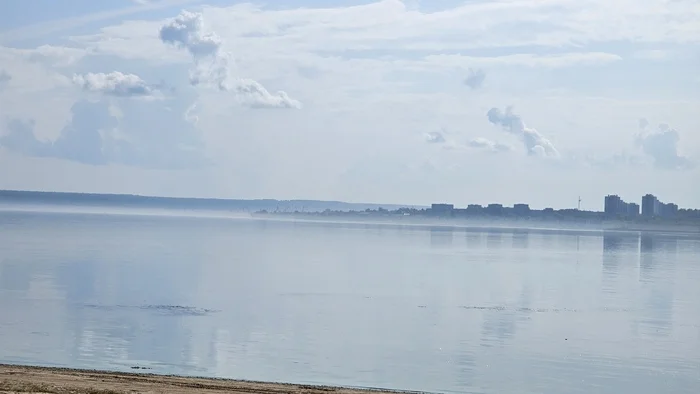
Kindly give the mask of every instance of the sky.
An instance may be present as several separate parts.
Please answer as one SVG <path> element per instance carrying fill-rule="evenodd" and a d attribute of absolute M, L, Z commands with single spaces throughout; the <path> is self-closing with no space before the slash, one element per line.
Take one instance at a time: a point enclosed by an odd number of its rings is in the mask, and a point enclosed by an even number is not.
<path fill-rule="evenodd" d="M 700 208 L 700 3 L 696 0 L 294 0 L 283 1 L 165 0 L 9 0 L 0 4 L 0 189 L 15 189 L 230 198 L 315 199 L 408 204 L 528 203 L 533 207 L 575 208 L 580 195 L 583 209 L 602 210 L 606 193 L 637 203 L 646 192 L 684 207 Z"/>

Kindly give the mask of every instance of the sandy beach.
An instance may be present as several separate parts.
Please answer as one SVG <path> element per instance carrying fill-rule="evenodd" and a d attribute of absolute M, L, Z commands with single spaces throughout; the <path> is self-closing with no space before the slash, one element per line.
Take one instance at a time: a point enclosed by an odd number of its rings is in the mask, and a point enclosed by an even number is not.
<path fill-rule="evenodd" d="M 389 391 L 353 389 L 329 387 L 227 380 L 138 374 L 36 367 L 0 365 L 0 394 L 17 393 L 64 394 L 113 394 L 162 393 L 180 394 L 191 393 L 303 393 L 307 394 L 322 393 L 352 394 L 357 393 L 380 393 Z"/>

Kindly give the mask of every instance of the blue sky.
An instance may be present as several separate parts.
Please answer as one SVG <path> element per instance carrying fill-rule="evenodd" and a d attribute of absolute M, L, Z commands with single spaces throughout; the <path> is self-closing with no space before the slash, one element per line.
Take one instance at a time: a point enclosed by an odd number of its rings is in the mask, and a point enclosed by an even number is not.
<path fill-rule="evenodd" d="M 684 206 L 700 207 L 700 104 L 700 3 L 692 0 L 494 0 L 265 1 L 261 2 L 162 0 L 53 1 L 37 0 L 0 3 L 0 149 L 0 188 L 243 198 L 303 198 L 422 204 L 443 200 L 458 204 L 526 201 L 537 207 L 573 207 L 580 194 L 585 208 L 601 209 L 603 195 L 614 192 L 633 202 L 649 191 Z"/>

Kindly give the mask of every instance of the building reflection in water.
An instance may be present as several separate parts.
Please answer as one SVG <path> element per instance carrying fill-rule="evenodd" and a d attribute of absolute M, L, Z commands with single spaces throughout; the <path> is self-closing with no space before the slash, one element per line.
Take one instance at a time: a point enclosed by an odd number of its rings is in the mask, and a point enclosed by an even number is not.
<path fill-rule="evenodd" d="M 673 264 L 673 256 L 677 255 L 678 245 L 678 237 L 646 233 L 641 235 L 640 258 L 639 264 L 640 270 L 640 280 L 652 280 L 654 277 L 655 266 L 659 261 L 663 261 L 666 267 L 663 269 L 668 269 L 670 264 Z"/>
<path fill-rule="evenodd" d="M 448 247 L 452 246 L 453 242 L 453 238 L 454 232 L 452 228 L 446 227 L 434 226 L 430 228 L 430 241 L 432 247 Z"/>
<path fill-rule="evenodd" d="M 481 248 L 483 245 L 483 241 L 482 232 L 480 231 L 471 231 L 467 230 L 465 234 L 467 247 L 471 249 Z"/>
<path fill-rule="evenodd" d="M 607 278 L 612 278 L 619 275 L 620 265 L 627 262 L 636 264 L 637 254 L 639 253 L 640 237 L 639 233 L 607 231 L 603 233 L 603 270 Z"/>
<path fill-rule="evenodd" d="M 512 236 L 512 247 L 515 249 L 527 249 L 529 246 L 529 239 L 530 231 L 527 229 L 514 229 Z"/>
<path fill-rule="evenodd" d="M 640 334 L 655 337 L 666 337 L 671 335 L 673 329 L 674 299 L 674 277 L 678 246 L 678 238 L 674 236 L 646 233 L 641 235 L 641 241 L 639 261 L 639 277 L 640 283 L 644 284 L 642 298 L 645 306 L 643 312 L 638 321 L 638 329 Z"/>
<path fill-rule="evenodd" d="M 503 230 L 499 229 L 491 228 L 493 229 L 488 229 L 486 237 L 486 247 L 489 249 L 500 249 L 502 245 Z"/>

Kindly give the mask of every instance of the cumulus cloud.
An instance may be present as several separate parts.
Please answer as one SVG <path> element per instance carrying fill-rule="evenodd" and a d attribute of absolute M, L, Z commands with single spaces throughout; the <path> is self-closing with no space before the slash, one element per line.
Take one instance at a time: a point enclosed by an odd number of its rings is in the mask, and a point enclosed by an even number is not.
<path fill-rule="evenodd" d="M 205 32 L 202 14 L 190 12 L 183 10 L 180 15 L 163 25 L 159 32 L 159 37 L 162 42 L 188 52 L 193 58 L 194 66 L 190 73 L 190 83 L 195 86 L 202 84 L 211 84 L 222 90 L 228 90 L 226 85 L 229 74 L 229 62 L 227 54 L 222 51 L 222 39 L 213 32 Z"/>
<path fill-rule="evenodd" d="M 222 43 L 221 37 L 211 32 L 205 33 L 203 29 L 203 19 L 202 14 L 198 13 L 189 12 L 185 10 L 179 15 L 160 28 L 159 38 L 165 43 L 170 44 L 182 49 L 186 49 L 194 58 L 218 55 L 220 51 Z"/>
<path fill-rule="evenodd" d="M 50 155 L 51 144 L 37 140 L 34 136 L 33 132 L 35 125 L 34 120 L 10 119 L 6 125 L 7 132 L 0 137 L 0 145 L 12 151 L 29 156 L 34 156 L 41 157 Z"/>
<path fill-rule="evenodd" d="M 475 69 L 469 68 L 468 72 L 469 74 L 464 82 L 467 86 L 474 90 L 480 88 L 483 84 L 485 80 L 486 76 L 485 72 L 481 69 Z"/>
<path fill-rule="evenodd" d="M 527 127 L 520 117 L 512 112 L 512 108 L 508 107 L 504 112 L 497 108 L 490 109 L 487 113 L 487 117 L 492 124 L 501 126 L 504 130 L 521 138 L 529 155 L 544 157 L 548 157 L 559 158 L 560 154 L 551 141 L 539 133 L 536 129 Z"/>
<path fill-rule="evenodd" d="M 645 119 L 640 119 L 639 123 L 640 131 L 636 138 L 636 142 L 643 152 L 654 160 L 654 163 L 657 168 L 668 170 L 677 170 L 688 169 L 694 167 L 694 163 L 688 158 L 679 153 L 679 148 L 680 136 L 677 131 L 666 124 L 659 124 L 656 130 L 649 130 L 649 122 Z"/>
<path fill-rule="evenodd" d="M 71 111 L 73 116 L 70 123 L 64 127 L 57 139 L 53 141 L 46 141 L 38 140 L 34 134 L 34 122 L 15 119 L 11 120 L 7 126 L 9 133 L 0 139 L 0 144 L 8 149 L 27 156 L 63 158 L 82 163 L 95 165 L 106 164 L 108 160 L 103 153 L 103 146 L 101 133 L 114 128 L 117 124 L 117 119 L 110 115 L 106 107 L 102 107 L 85 101 L 75 103 Z"/>
<path fill-rule="evenodd" d="M 71 119 L 55 140 L 41 140 L 36 137 L 34 131 L 34 121 L 14 119 L 6 124 L 7 132 L 0 137 L 0 146 L 25 156 L 61 159 L 91 165 L 105 165 L 113 163 L 145 168 L 163 168 L 172 169 L 198 166 L 204 164 L 198 133 L 192 124 L 173 115 L 173 111 L 184 111 L 184 101 L 171 110 L 158 101 L 123 101 L 117 116 L 112 109 L 109 100 L 94 102 L 83 100 L 75 103 L 71 109 Z"/>
<path fill-rule="evenodd" d="M 226 84 L 226 90 L 235 91 L 238 98 L 242 105 L 248 106 L 252 108 L 289 108 L 300 109 L 302 104 L 298 101 L 289 97 L 287 93 L 283 91 L 279 91 L 275 93 L 271 93 L 262 85 L 256 81 L 249 79 L 242 79 L 235 82 L 230 86 Z"/>
<path fill-rule="evenodd" d="M 424 135 L 426 143 L 439 144 L 444 143 L 447 141 L 446 140 L 442 133 L 438 132 L 429 132 Z"/>
<path fill-rule="evenodd" d="M 138 76 L 133 74 L 126 74 L 116 71 L 109 73 L 98 73 L 76 74 L 73 77 L 73 83 L 86 91 L 100 93 L 107 95 L 121 97 L 129 97 L 152 96 L 156 90 L 150 86 L 142 79 Z"/>
<path fill-rule="evenodd" d="M 252 108 L 301 108 L 301 103 L 297 100 L 290 98 L 286 92 L 282 91 L 271 93 L 260 83 L 251 79 L 241 78 L 235 79 L 231 78 L 230 56 L 222 50 L 223 41 L 217 34 L 205 31 L 202 13 L 182 11 L 182 13 L 162 26 L 159 33 L 159 38 L 164 43 L 186 51 L 191 55 L 194 61 L 194 67 L 190 72 L 190 83 L 195 86 L 200 85 L 212 85 L 222 91 L 233 92 L 240 104 Z"/>
<path fill-rule="evenodd" d="M 468 141 L 467 145 L 472 148 L 487 150 L 495 153 L 502 152 L 506 152 L 512 150 L 512 149 L 509 145 L 500 143 L 484 138 L 478 138 Z"/>

